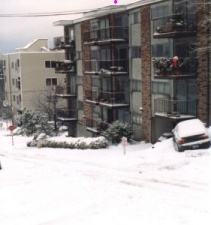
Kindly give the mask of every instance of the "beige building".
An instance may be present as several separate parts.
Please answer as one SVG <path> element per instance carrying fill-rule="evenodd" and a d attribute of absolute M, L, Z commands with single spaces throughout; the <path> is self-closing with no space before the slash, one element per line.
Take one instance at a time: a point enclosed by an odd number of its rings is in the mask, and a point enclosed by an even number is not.
<path fill-rule="evenodd" d="M 44 98 L 46 98 L 46 105 L 52 101 L 51 95 L 55 94 L 55 90 L 60 86 L 60 92 L 65 85 L 65 75 L 61 73 L 55 73 L 56 62 L 61 61 L 65 59 L 65 55 L 63 51 L 56 51 L 48 49 L 48 39 L 36 39 L 24 47 L 16 49 L 16 52 L 7 54 L 4 55 L 4 60 L 5 98 L 5 102 L 13 111 L 14 115 L 21 112 L 25 109 L 36 109 L 39 101 Z M 56 104 L 63 104 L 61 101 Z"/>

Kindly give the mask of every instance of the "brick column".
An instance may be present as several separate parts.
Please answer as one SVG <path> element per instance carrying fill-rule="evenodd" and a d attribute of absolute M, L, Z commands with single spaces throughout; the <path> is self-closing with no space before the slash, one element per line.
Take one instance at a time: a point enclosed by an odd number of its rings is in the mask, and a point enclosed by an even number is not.
<path fill-rule="evenodd" d="M 141 8 L 141 47 L 142 51 L 141 55 L 142 67 L 141 65 L 142 71 L 142 105 L 143 109 L 142 116 L 143 124 L 142 126 L 143 140 L 147 142 L 152 142 L 152 130 L 151 109 L 152 105 L 151 100 L 151 48 L 150 21 L 150 6 L 144 6 L 142 7 Z"/>
<path fill-rule="evenodd" d="M 84 97 L 83 95 L 84 105 L 84 114 L 86 118 L 92 118 L 92 115 L 93 109 L 91 105 L 85 102 L 86 97 L 87 99 L 86 92 L 87 91 L 91 91 L 92 89 L 92 77 L 89 75 L 85 75 L 84 73 L 85 67 L 85 63 L 84 65 L 85 60 L 90 60 L 91 58 L 91 50 L 90 46 L 88 46 L 84 45 L 84 41 L 85 33 L 86 35 L 88 31 L 89 33 L 90 27 L 90 21 L 85 21 L 81 23 L 81 36 L 82 44 L 81 42 L 82 48 L 82 58 L 83 76 L 83 91 Z"/>
<path fill-rule="evenodd" d="M 198 66 L 197 76 L 198 92 L 198 109 L 197 107 L 198 118 L 202 120 L 203 122 L 207 122 L 208 118 L 209 118 L 208 111 L 208 64 L 208 33 L 208 24 L 209 24 L 207 20 L 208 10 L 209 6 L 208 8 L 205 4 L 200 5 L 199 3 L 197 14 L 197 46 Z M 201 2 L 205 3 L 208 1 L 204 0 L 200 0 Z"/>

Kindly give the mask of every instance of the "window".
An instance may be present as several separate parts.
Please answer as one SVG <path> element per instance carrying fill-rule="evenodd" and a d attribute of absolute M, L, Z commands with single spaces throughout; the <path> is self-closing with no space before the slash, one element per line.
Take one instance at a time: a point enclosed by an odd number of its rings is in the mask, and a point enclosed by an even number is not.
<path fill-rule="evenodd" d="M 160 5 L 162 6 L 157 6 L 152 8 L 151 11 L 151 19 L 155 19 L 153 18 L 168 16 L 169 14 L 169 9 L 168 5 Z"/>
<path fill-rule="evenodd" d="M 51 68 L 55 68 L 56 66 L 56 62 L 55 61 L 51 61 Z"/>
<path fill-rule="evenodd" d="M 170 57 L 170 47 L 169 43 L 163 43 L 165 44 L 160 44 L 152 45 L 152 57 Z"/>
<path fill-rule="evenodd" d="M 46 80 L 46 84 L 47 86 L 51 85 L 51 78 L 47 78 Z"/>
<path fill-rule="evenodd" d="M 98 59 L 99 58 L 99 54 L 98 50 L 91 50 L 91 59 Z"/>
<path fill-rule="evenodd" d="M 51 62 L 49 61 L 45 61 L 45 68 L 50 68 L 51 66 Z"/>
<path fill-rule="evenodd" d="M 98 77 L 93 77 L 93 81 L 92 79 L 93 83 L 91 84 L 95 87 L 100 87 L 100 81 Z"/>
<path fill-rule="evenodd" d="M 170 87 L 169 83 L 161 82 L 152 82 L 152 93 L 157 94 L 168 94 L 166 95 L 170 94 Z"/>
<path fill-rule="evenodd" d="M 14 62 L 11 63 L 11 68 L 14 69 Z"/>
<path fill-rule="evenodd" d="M 141 81 L 139 80 L 131 80 L 131 90 L 134 91 L 141 92 Z"/>
<path fill-rule="evenodd" d="M 140 46 L 132 46 L 131 49 L 131 58 L 140 58 L 141 56 L 141 50 Z"/>
<path fill-rule="evenodd" d="M 52 85 L 56 86 L 57 84 L 57 78 L 47 78 L 46 81 L 46 85 L 48 86 Z"/>
<path fill-rule="evenodd" d="M 16 96 L 14 94 L 13 96 L 13 100 L 15 103 L 16 99 Z"/>
<path fill-rule="evenodd" d="M 12 78 L 12 85 L 15 85 L 15 80 L 16 79 Z"/>
<path fill-rule="evenodd" d="M 57 78 L 52 78 L 52 85 L 57 85 Z"/>
<path fill-rule="evenodd" d="M 132 20 L 131 23 L 133 24 L 140 23 L 140 12 L 135 12 L 131 14 L 132 19 L 131 17 Z"/>

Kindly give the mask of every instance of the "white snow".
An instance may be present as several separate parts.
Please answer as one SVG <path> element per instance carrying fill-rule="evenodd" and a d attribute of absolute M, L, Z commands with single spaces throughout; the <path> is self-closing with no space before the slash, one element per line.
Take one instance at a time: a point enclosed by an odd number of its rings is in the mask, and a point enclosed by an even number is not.
<path fill-rule="evenodd" d="M 154 145 L 150 144 L 139 143 L 126 146 L 126 155 L 123 154 L 123 146 L 111 146 L 107 149 L 93 150 L 76 150 L 41 148 L 27 148 L 26 143 L 29 138 L 14 135 L 14 147 L 12 143 L 12 139 L 7 130 L 1 130 L 0 135 L 0 161 L 2 165 L 0 172 L 0 225 L 200 225 L 211 225 L 210 211 L 211 207 L 210 190 L 211 175 L 210 154 L 211 149 L 186 151 L 181 153 L 176 152 L 173 147 L 172 138 Z M 211 127 L 209 131 L 211 136 Z"/>
<path fill-rule="evenodd" d="M 181 138 L 186 137 L 192 136 L 196 135 L 205 134 L 206 130 L 206 129 L 202 122 L 198 119 L 190 119 L 192 120 L 188 120 L 180 122 L 176 127 L 177 127 L 178 131 L 179 134 Z"/>

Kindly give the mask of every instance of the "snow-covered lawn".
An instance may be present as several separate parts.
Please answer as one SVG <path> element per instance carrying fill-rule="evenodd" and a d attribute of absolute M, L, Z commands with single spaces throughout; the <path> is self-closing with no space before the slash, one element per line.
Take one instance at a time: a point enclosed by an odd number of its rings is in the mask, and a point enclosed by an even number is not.
<path fill-rule="evenodd" d="M 141 143 L 126 146 L 126 155 L 123 155 L 123 146 L 112 146 L 107 149 L 93 150 L 79 150 L 36 148 L 26 148 L 27 137 L 14 136 L 14 147 L 7 131 L 0 131 L 0 161 L 2 165 L 0 172 L 0 225 L 201 225 L 210 225 L 211 209 L 210 189 L 209 184 L 211 182 L 210 149 L 189 151 L 179 153 L 174 150 L 172 139 L 154 145 Z"/>

